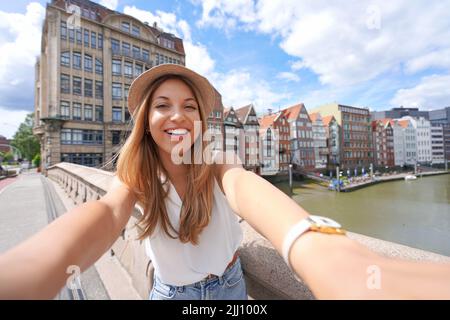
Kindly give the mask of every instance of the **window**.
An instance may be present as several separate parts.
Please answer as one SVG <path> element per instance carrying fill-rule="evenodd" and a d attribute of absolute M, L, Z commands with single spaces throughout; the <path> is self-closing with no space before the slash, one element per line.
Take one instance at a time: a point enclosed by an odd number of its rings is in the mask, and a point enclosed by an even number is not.
<path fill-rule="evenodd" d="M 115 75 L 121 75 L 121 60 L 113 59 L 112 62 L 112 74 Z"/>
<path fill-rule="evenodd" d="M 135 64 L 135 77 L 136 77 L 142 73 L 143 71 L 143 66 L 140 64 Z"/>
<path fill-rule="evenodd" d="M 70 144 L 72 143 L 71 130 L 72 129 L 62 129 L 61 132 L 61 144 Z"/>
<path fill-rule="evenodd" d="M 79 103 L 73 103 L 73 120 L 81 120 L 81 104 Z"/>
<path fill-rule="evenodd" d="M 80 28 L 76 30 L 76 41 L 78 45 L 81 45 L 82 43 L 82 35 L 81 28 Z"/>
<path fill-rule="evenodd" d="M 73 68 L 76 69 L 81 69 L 81 53 L 79 52 L 73 52 Z"/>
<path fill-rule="evenodd" d="M 111 45 L 113 53 L 118 53 L 120 50 L 120 44 L 119 40 L 115 39 L 111 39 Z"/>
<path fill-rule="evenodd" d="M 95 98 L 100 99 L 104 98 L 103 97 L 103 82 L 101 81 L 95 81 Z"/>
<path fill-rule="evenodd" d="M 71 94 L 70 93 L 70 76 L 65 74 L 61 74 L 61 93 Z"/>
<path fill-rule="evenodd" d="M 114 122 L 122 122 L 122 108 L 117 107 L 113 107 L 112 120 Z"/>
<path fill-rule="evenodd" d="M 72 27 L 70 27 L 69 30 L 69 41 L 73 43 L 74 43 L 75 35 L 75 29 Z"/>
<path fill-rule="evenodd" d="M 70 52 L 68 51 L 64 52 L 62 52 L 61 55 L 61 65 L 64 66 L 70 67 Z"/>
<path fill-rule="evenodd" d="M 65 21 L 61 21 L 60 28 L 61 39 L 66 40 L 67 38 L 67 25 Z"/>
<path fill-rule="evenodd" d="M 97 37 L 95 32 L 91 32 L 91 46 L 94 50 L 96 48 L 97 42 Z"/>
<path fill-rule="evenodd" d="M 82 85 L 81 78 L 79 77 L 73 77 L 73 94 L 76 95 L 81 95 L 82 93 L 82 88 L 81 90 Z"/>
<path fill-rule="evenodd" d="M 130 56 L 130 44 L 125 42 L 123 42 L 122 45 L 122 54 L 128 56 Z"/>
<path fill-rule="evenodd" d="M 129 91 L 130 85 L 125 84 L 124 87 L 124 97 L 126 101 L 128 98 Z"/>
<path fill-rule="evenodd" d="M 156 53 L 155 56 L 155 65 L 159 65 L 160 63 L 160 57 L 159 53 Z"/>
<path fill-rule="evenodd" d="M 96 58 L 95 61 L 95 66 L 97 75 L 98 74 L 103 74 L 103 65 L 101 60 Z"/>
<path fill-rule="evenodd" d="M 147 62 L 149 61 L 149 51 L 145 49 L 142 49 L 142 59 Z"/>
<path fill-rule="evenodd" d="M 128 108 L 126 108 L 125 111 L 125 122 L 129 122 L 130 120 L 130 114 L 128 110 Z"/>
<path fill-rule="evenodd" d="M 70 103 L 66 101 L 61 101 L 60 108 L 60 117 L 64 119 L 70 119 Z"/>
<path fill-rule="evenodd" d="M 98 36 L 98 49 L 103 49 L 103 35 L 99 33 Z"/>
<path fill-rule="evenodd" d="M 84 79 L 84 96 L 87 97 L 92 97 L 93 95 L 93 81 L 90 79 Z"/>
<path fill-rule="evenodd" d="M 140 27 L 133 24 L 132 27 L 132 34 L 135 36 L 139 37 L 140 35 Z"/>
<path fill-rule="evenodd" d="M 85 29 L 84 30 L 84 45 L 85 47 L 89 47 L 89 30 Z"/>
<path fill-rule="evenodd" d="M 100 166 L 103 161 L 103 157 L 101 153 L 62 153 L 61 156 L 61 161 L 64 162 L 68 162 L 82 165 L 91 167 L 95 167 Z"/>
<path fill-rule="evenodd" d="M 97 105 L 95 108 L 95 121 L 99 122 L 103 122 L 103 106 L 101 106 Z"/>
<path fill-rule="evenodd" d="M 128 22 L 123 21 L 121 24 L 121 30 L 125 32 L 130 33 L 130 23 Z"/>
<path fill-rule="evenodd" d="M 112 99 L 117 100 L 123 99 L 122 98 L 122 84 L 120 83 L 112 83 Z"/>
<path fill-rule="evenodd" d="M 112 145 L 116 145 L 120 144 L 120 139 L 121 131 L 112 131 Z"/>
<path fill-rule="evenodd" d="M 84 108 L 84 120 L 88 121 L 92 121 L 93 119 L 93 109 L 92 105 L 85 105 Z"/>
<path fill-rule="evenodd" d="M 133 47 L 133 58 L 138 59 L 140 59 L 140 47 L 134 46 Z"/>
<path fill-rule="evenodd" d="M 85 54 L 84 57 L 84 65 L 85 71 L 90 72 L 92 72 L 93 68 L 92 70 L 92 56 Z"/>
<path fill-rule="evenodd" d="M 125 61 L 124 66 L 124 75 L 128 77 L 132 77 L 133 75 L 133 66 L 131 62 L 129 62 Z"/>

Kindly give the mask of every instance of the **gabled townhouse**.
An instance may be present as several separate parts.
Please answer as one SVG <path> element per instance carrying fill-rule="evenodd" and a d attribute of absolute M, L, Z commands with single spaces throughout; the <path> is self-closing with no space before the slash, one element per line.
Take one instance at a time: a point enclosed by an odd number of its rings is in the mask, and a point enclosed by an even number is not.
<path fill-rule="evenodd" d="M 416 133 L 416 150 L 417 162 L 423 164 L 430 164 L 432 160 L 431 137 L 431 128 L 430 121 L 422 117 L 416 118 L 408 116 L 400 118 L 402 119 L 408 119 L 412 124 L 415 129 Z"/>
<path fill-rule="evenodd" d="M 383 119 L 377 120 L 372 121 L 372 129 L 374 150 L 375 162 L 375 166 L 392 167 L 395 165 L 394 154 L 394 139 L 393 126 L 394 122 L 392 119 L 387 118 Z"/>
<path fill-rule="evenodd" d="M 260 141 L 261 175 L 271 175 L 283 172 L 287 172 L 289 168 L 290 158 L 289 149 L 290 151 L 290 145 L 289 124 L 283 113 L 279 112 L 280 113 L 266 115 L 259 119 L 260 127 L 259 131 Z"/>
<path fill-rule="evenodd" d="M 394 139 L 394 160 L 395 166 L 413 165 L 417 163 L 416 154 L 416 131 L 414 127 L 411 122 L 407 119 L 399 120 L 398 119 L 394 121 L 393 131 Z"/>
<path fill-rule="evenodd" d="M 239 120 L 242 124 L 244 131 L 244 137 L 245 135 L 244 144 L 245 156 L 242 160 L 245 168 L 258 174 L 259 174 L 260 163 L 259 162 L 259 124 L 255 109 L 252 103 L 248 105 L 235 110 L 235 112 Z"/>
<path fill-rule="evenodd" d="M 315 168 L 314 143 L 313 141 L 312 124 L 307 111 L 303 103 L 301 103 L 287 108 L 281 111 L 288 121 L 290 128 L 290 136 L 291 148 L 290 150 L 292 163 L 299 165 L 303 169 L 309 171 L 313 171 Z"/>
<path fill-rule="evenodd" d="M 238 118 L 236 113 L 232 106 L 229 108 L 224 109 L 224 147 L 225 151 L 233 151 L 240 155 L 240 146 L 242 145 L 241 141 L 243 137 L 243 126 Z"/>
<path fill-rule="evenodd" d="M 327 141 L 328 152 L 327 161 L 327 165 L 329 169 L 335 169 L 338 164 L 339 164 L 340 160 L 340 127 L 333 115 L 329 116 L 324 116 L 322 119 L 323 123 L 324 123 Z"/>

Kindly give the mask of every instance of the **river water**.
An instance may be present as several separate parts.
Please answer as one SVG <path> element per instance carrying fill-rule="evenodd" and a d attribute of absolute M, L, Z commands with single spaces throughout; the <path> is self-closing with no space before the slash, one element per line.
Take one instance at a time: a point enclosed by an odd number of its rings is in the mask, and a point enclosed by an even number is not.
<path fill-rule="evenodd" d="M 445 255 L 450 256 L 450 174 L 419 178 L 414 181 L 394 181 L 382 183 L 351 192 L 341 193 L 330 191 L 312 182 L 294 182 L 294 192 L 293 199 L 311 214 L 327 216 L 341 223 L 344 228 L 350 231 L 385 240 Z M 287 193 L 288 189 L 288 182 L 274 184 Z"/>

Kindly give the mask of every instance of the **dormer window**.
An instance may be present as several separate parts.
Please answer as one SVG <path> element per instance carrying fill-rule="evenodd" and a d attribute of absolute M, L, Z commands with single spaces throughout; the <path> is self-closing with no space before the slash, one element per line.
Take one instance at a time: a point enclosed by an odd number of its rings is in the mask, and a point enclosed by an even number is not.
<path fill-rule="evenodd" d="M 130 23 L 125 21 L 122 21 L 121 26 L 121 30 L 125 32 L 130 33 Z"/>
<path fill-rule="evenodd" d="M 132 27 L 132 35 L 139 37 L 140 35 L 140 27 L 133 24 Z"/>

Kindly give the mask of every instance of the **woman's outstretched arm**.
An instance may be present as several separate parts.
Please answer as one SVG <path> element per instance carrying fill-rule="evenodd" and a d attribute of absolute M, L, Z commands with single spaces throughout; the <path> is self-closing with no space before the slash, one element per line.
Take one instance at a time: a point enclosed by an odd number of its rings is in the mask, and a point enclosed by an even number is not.
<path fill-rule="evenodd" d="M 330 299 L 450 299 L 450 264 L 443 264 L 411 262 L 380 256 L 357 242 L 341 235 L 330 235 L 314 232 L 306 232 L 295 242 L 289 254 L 293 269 L 308 285 L 317 298 Z M 278 252 L 282 253 L 282 245 L 284 238 L 291 226 L 308 216 L 307 212 L 281 191 L 259 176 L 243 169 L 240 165 L 218 165 L 224 191 L 232 208 L 256 230 L 270 241 Z M 380 280 L 379 285 L 371 281 Z"/>
<path fill-rule="evenodd" d="M 0 256 L 0 299 L 52 299 L 66 283 L 67 278 L 71 275 L 68 271 L 68 266 L 78 266 L 82 272 L 95 262 L 105 251 L 109 249 L 120 234 L 129 219 L 136 201 L 132 192 L 115 178 L 113 185 L 108 193 L 99 200 L 85 203 L 74 208 L 57 219 L 33 236 Z"/>

